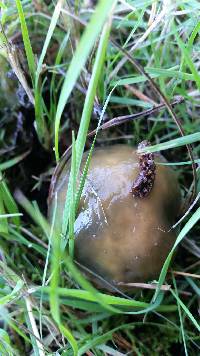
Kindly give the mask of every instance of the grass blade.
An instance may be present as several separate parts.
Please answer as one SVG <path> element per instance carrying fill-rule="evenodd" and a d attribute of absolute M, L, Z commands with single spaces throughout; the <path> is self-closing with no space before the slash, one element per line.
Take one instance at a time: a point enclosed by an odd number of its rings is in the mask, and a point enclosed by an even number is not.
<path fill-rule="evenodd" d="M 75 139 L 74 132 L 72 132 L 72 149 L 71 168 L 72 181 L 71 190 L 70 208 L 69 219 L 69 254 L 73 259 L 74 253 L 74 227 L 76 210 L 75 207 L 75 200 L 76 180 L 76 144 Z"/>
<path fill-rule="evenodd" d="M 43 47 L 42 52 L 40 56 L 36 72 L 35 81 L 35 114 L 37 126 L 38 136 L 39 136 L 41 143 L 44 139 L 44 145 L 47 149 L 49 146 L 49 135 L 48 133 L 46 124 L 44 120 L 44 116 L 42 92 L 42 87 L 40 81 L 40 75 L 45 56 L 54 31 L 57 24 L 58 18 L 59 18 L 63 2 L 63 0 L 58 0 L 58 1 L 53 14 Z"/>
<path fill-rule="evenodd" d="M 191 56 L 189 50 L 185 45 L 183 41 L 181 39 L 176 33 L 175 36 L 178 44 L 180 48 L 185 61 L 191 72 L 196 83 L 198 89 L 200 90 L 200 76 L 191 58 Z"/>
<path fill-rule="evenodd" d="M 166 142 L 151 146 L 143 148 L 139 152 L 143 153 L 144 152 L 155 152 L 178 147 L 196 142 L 200 141 L 200 132 L 196 132 L 196 133 L 188 135 L 171 140 L 170 140 Z"/>
<path fill-rule="evenodd" d="M 59 157 L 58 144 L 58 138 L 60 123 L 61 116 L 67 101 L 79 75 L 85 64 L 89 54 L 100 32 L 105 21 L 113 6 L 117 2 L 114 0 L 100 0 L 92 17 L 89 23 L 86 28 L 84 33 L 79 43 L 75 53 L 71 62 L 64 81 L 59 100 L 56 114 L 55 123 L 55 148 L 56 160 L 58 161 Z"/>
<path fill-rule="evenodd" d="M 34 56 L 30 40 L 29 35 L 28 29 L 26 23 L 25 17 L 22 5 L 21 0 L 15 0 L 17 8 L 20 21 L 22 34 L 25 50 L 28 63 L 29 70 L 33 81 L 35 77 L 36 68 Z"/>
<path fill-rule="evenodd" d="M 50 95 L 52 106 L 51 104 L 50 111 L 50 121 L 51 125 L 54 124 L 54 119 L 56 112 L 56 100 L 58 87 L 56 82 L 55 84 L 56 74 L 57 73 L 53 72 L 50 87 Z M 61 62 L 62 56 L 63 58 L 64 51 L 68 43 L 70 32 L 71 31 L 68 31 L 63 40 L 58 51 L 55 61 L 55 67 L 59 65 Z M 53 129 L 52 127 L 50 131 L 53 132 L 54 127 Z"/>
<path fill-rule="evenodd" d="M 99 120 L 95 135 L 93 140 L 92 145 L 89 152 L 85 165 L 83 169 L 83 173 L 82 173 L 79 185 L 79 187 L 78 191 L 76 195 L 76 210 L 77 212 L 79 202 L 81 197 L 81 196 L 84 186 L 91 159 L 95 144 L 98 133 L 108 104 L 110 100 L 112 94 L 117 85 L 111 90 L 111 91 L 108 96 L 102 110 Z"/>
<path fill-rule="evenodd" d="M 17 214 L 19 213 L 18 208 L 9 190 L 7 185 L 4 181 L 0 171 L 0 198 L 3 203 L 4 206 L 6 211 L 11 214 Z M 14 216 L 12 219 L 14 224 L 18 227 L 19 225 L 20 227 L 20 220 L 19 216 Z"/>
<path fill-rule="evenodd" d="M 43 47 L 38 63 L 36 74 L 36 88 L 37 86 L 38 79 L 39 77 L 41 72 L 44 59 L 50 42 L 54 31 L 57 24 L 57 22 L 59 18 L 62 7 L 63 1 L 65 0 L 58 0 L 58 1 L 51 19 L 50 25 L 47 33 L 45 41 Z"/>
<path fill-rule="evenodd" d="M 2 163 L 0 163 L 0 171 L 3 171 L 12 167 L 17 164 L 27 156 L 30 152 L 31 151 L 28 151 L 15 157 Z"/>
<path fill-rule="evenodd" d="M 186 314 L 190 320 L 192 322 L 199 332 L 200 332 L 200 325 L 193 316 L 189 310 L 185 305 L 180 299 L 176 293 L 172 290 L 171 291 L 172 295 L 173 295 Z"/>
<path fill-rule="evenodd" d="M 160 287 L 164 282 L 168 269 L 170 263 L 173 256 L 175 250 L 178 245 L 197 222 L 200 218 L 200 209 L 199 207 L 196 211 L 185 225 L 181 231 L 180 232 L 176 240 L 174 245 L 171 250 L 162 268 L 159 279 L 157 288 L 154 295 L 154 300 L 156 299 L 159 293 L 160 289 Z"/>
<path fill-rule="evenodd" d="M 184 328 L 182 314 L 179 302 L 178 303 L 178 298 L 177 300 L 178 311 L 180 322 L 180 326 L 182 337 L 184 347 L 185 355 L 186 356 L 188 356 L 186 340 L 184 330 Z M 175 290 L 174 294 L 175 293 L 178 297 L 178 290 L 175 278 L 173 274 L 172 273 L 172 278 Z"/>
<path fill-rule="evenodd" d="M 87 92 L 83 110 L 79 129 L 76 142 L 76 171 L 75 169 L 76 180 L 79 170 L 80 166 L 84 148 L 92 111 L 96 91 L 103 64 L 105 57 L 106 50 L 110 31 L 110 21 L 104 27 L 100 40 L 95 60 L 91 78 Z M 70 175 L 68 189 L 67 193 L 65 206 L 63 214 L 62 234 L 65 236 L 67 231 L 68 226 L 69 208 L 69 203 L 68 203 L 71 199 L 71 173 Z"/>

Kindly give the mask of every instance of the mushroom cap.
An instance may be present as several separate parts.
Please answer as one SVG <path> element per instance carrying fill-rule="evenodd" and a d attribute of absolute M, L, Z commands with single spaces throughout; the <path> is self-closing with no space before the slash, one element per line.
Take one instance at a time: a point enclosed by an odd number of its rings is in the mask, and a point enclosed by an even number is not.
<path fill-rule="evenodd" d="M 153 188 L 146 198 L 134 197 L 131 191 L 133 183 L 139 174 L 139 158 L 136 150 L 126 145 L 115 145 L 107 147 L 95 149 L 91 160 L 87 177 L 80 201 L 79 210 L 75 223 L 75 259 L 84 266 L 99 275 L 112 284 L 151 281 L 158 277 L 163 264 L 175 241 L 176 235 L 174 230 L 169 231 L 174 223 L 180 209 L 181 197 L 178 183 L 175 172 L 167 166 L 157 164 L 155 181 Z M 54 186 L 49 206 L 49 215 L 51 216 L 55 198 L 55 191 L 57 195 L 57 224 L 61 224 L 70 171 L 70 160 L 65 165 Z M 166 162 L 162 155 L 156 155 L 155 162 Z M 86 151 L 83 157 L 81 168 L 82 171 L 88 155 Z"/>

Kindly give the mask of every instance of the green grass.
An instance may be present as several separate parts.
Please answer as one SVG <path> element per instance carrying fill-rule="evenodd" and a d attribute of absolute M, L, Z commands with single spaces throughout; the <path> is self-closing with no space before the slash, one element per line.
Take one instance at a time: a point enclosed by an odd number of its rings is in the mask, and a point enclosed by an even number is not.
<path fill-rule="evenodd" d="M 0 50 L 2 65 L 0 92 L 1 103 L 0 110 L 0 227 L 0 355 L 13 355 L 32 354 L 41 356 L 54 354 L 61 355 L 124 355 L 128 354 L 147 355 L 200 354 L 200 330 L 198 304 L 200 293 L 200 245 L 198 237 L 200 233 L 200 208 L 196 204 L 180 223 L 180 231 L 160 273 L 156 290 L 136 290 L 128 294 L 117 291 L 111 293 L 96 289 L 83 275 L 74 261 L 74 227 L 78 206 L 94 147 L 119 142 L 134 146 L 147 137 L 152 145 L 142 150 L 152 152 L 163 151 L 171 165 L 178 171 L 183 197 L 188 196 L 193 189 L 193 174 L 186 146 L 191 144 L 195 162 L 199 165 L 200 143 L 199 96 L 200 80 L 199 59 L 200 41 L 199 2 L 195 0 L 174 2 L 164 9 L 164 1 L 147 0 L 123 2 L 100 0 L 96 6 L 88 8 L 83 1 L 77 0 L 66 5 L 63 1 L 33 3 L 29 1 L 16 0 L 15 4 L 1 4 L 2 18 L 5 34 L 1 35 L 2 46 Z M 59 202 L 55 204 L 51 224 L 47 218 L 47 193 L 54 168 L 59 163 L 55 177 L 66 161 L 71 146 L 72 153 L 70 178 L 61 227 L 57 228 L 56 214 Z M 34 107 L 28 109 L 19 104 L 15 96 L 17 82 L 8 81 L 5 74 L 10 69 L 6 61 L 22 76 L 26 77 L 27 83 L 34 96 Z M 136 114 L 163 102 L 164 95 L 166 108 L 149 115 L 104 130 L 100 129 L 102 122 L 116 117 Z M 23 55 L 16 51 L 11 64 L 5 41 L 10 40 L 10 49 L 14 48 L 15 35 L 24 46 Z M 165 15 L 152 31 L 148 32 L 150 14 L 153 10 L 156 5 L 156 17 L 165 9 Z M 90 148 L 80 184 L 76 187 L 84 148 Z M 173 107 L 173 112 L 168 104 L 181 94 L 183 102 Z M 126 56 L 126 52 L 144 68 L 138 72 L 131 59 Z M 181 137 L 174 118 L 179 120 L 184 133 Z M 200 192 L 200 174 L 197 166 L 197 192 Z M 96 129 L 96 134 L 92 140 L 87 138 L 88 132 Z M 161 287 L 163 283 L 171 285 L 170 291 L 164 292 Z M 176 275 L 173 271 L 188 272 L 192 275 Z M 153 79 L 162 94 L 152 84 L 149 77 Z M 119 44 L 125 51 L 115 46 L 113 40 Z"/>

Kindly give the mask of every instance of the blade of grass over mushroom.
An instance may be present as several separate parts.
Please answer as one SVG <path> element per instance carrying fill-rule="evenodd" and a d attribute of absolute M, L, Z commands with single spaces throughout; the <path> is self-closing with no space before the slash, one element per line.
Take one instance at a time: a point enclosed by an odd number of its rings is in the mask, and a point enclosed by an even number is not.
<path fill-rule="evenodd" d="M 105 59 L 106 49 L 108 44 L 109 34 L 110 34 L 111 18 L 106 24 L 103 29 L 100 39 L 98 48 L 94 64 L 92 74 L 87 93 L 82 114 L 79 131 L 78 132 L 76 146 L 77 159 L 76 166 L 76 174 L 80 167 L 82 156 L 84 149 L 85 144 L 88 130 L 94 101 L 95 95 L 97 88 L 103 65 Z"/>
<path fill-rule="evenodd" d="M 28 63 L 29 69 L 33 83 L 34 83 L 35 74 L 36 72 L 36 68 L 34 56 L 30 40 L 27 26 L 23 9 L 22 5 L 21 0 L 15 0 L 18 12 L 20 22 L 21 26 L 22 35 L 25 49 L 27 59 Z"/>
<path fill-rule="evenodd" d="M 148 152 L 155 152 L 169 149 L 178 147 L 196 142 L 200 141 L 200 132 L 196 132 L 196 133 L 188 135 L 171 140 L 166 142 L 147 147 L 140 149 L 139 153 Z"/>
<path fill-rule="evenodd" d="M 58 139 L 60 123 L 61 116 L 63 112 L 65 106 L 71 92 L 72 91 L 78 77 L 86 62 L 88 56 L 99 34 L 106 19 L 112 8 L 116 2 L 115 0 L 100 0 L 92 17 L 84 32 L 78 45 L 75 53 L 69 67 L 64 81 L 59 99 L 56 115 L 55 122 L 55 148 L 56 160 L 60 159 L 59 158 L 58 143 L 59 139 Z M 77 142 L 79 142 L 79 138 L 77 138 Z"/>
<path fill-rule="evenodd" d="M 69 254 L 73 259 L 74 253 L 74 227 L 76 211 L 75 206 L 75 201 L 76 181 L 76 143 L 74 134 L 74 130 L 72 133 L 72 149 L 71 168 L 71 173 L 72 179 L 71 190 L 70 203 L 69 222 Z"/>
<path fill-rule="evenodd" d="M 111 96 L 117 85 L 116 83 L 116 86 L 112 89 L 107 98 L 100 116 L 97 128 L 95 132 L 95 135 L 93 140 L 92 145 L 88 154 L 88 156 L 85 165 L 83 169 L 83 172 L 81 176 L 79 187 L 78 191 L 76 195 L 76 205 L 75 207 L 77 212 L 79 202 L 80 200 L 83 189 L 87 175 L 88 170 L 95 144 L 98 133 L 101 126 L 102 121 L 108 104 L 110 100 Z"/>
<path fill-rule="evenodd" d="M 87 134 L 91 117 L 92 109 L 93 108 L 95 95 L 101 73 L 102 67 L 105 59 L 105 55 L 110 31 L 110 21 L 105 24 L 103 30 L 99 43 L 96 56 L 90 81 L 85 100 L 78 133 L 76 141 L 76 162 L 75 179 L 76 179 L 79 171 L 82 157 L 87 136 Z M 68 203 L 71 199 L 71 190 L 72 178 L 70 173 L 70 175 L 68 187 L 63 215 L 62 228 L 62 233 L 65 237 L 68 227 L 69 209 L 69 205 Z"/>
<path fill-rule="evenodd" d="M 199 207 L 196 211 L 188 221 L 180 232 L 166 260 L 163 266 L 160 274 L 157 288 L 155 292 L 153 300 L 155 300 L 157 297 L 160 291 L 160 287 L 164 282 L 168 269 L 169 266 L 175 250 L 178 245 L 183 239 L 186 235 L 198 221 L 200 218 L 200 209 Z"/>

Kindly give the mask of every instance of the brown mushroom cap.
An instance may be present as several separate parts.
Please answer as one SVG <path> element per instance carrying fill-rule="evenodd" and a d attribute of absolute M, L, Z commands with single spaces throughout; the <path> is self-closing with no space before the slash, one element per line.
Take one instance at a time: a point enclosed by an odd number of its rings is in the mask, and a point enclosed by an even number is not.
<path fill-rule="evenodd" d="M 176 238 L 174 230 L 169 231 L 174 223 L 180 208 L 180 191 L 175 173 L 167 166 L 157 164 L 155 182 L 152 190 L 148 196 L 144 198 L 133 197 L 131 190 L 134 181 L 138 175 L 139 170 L 137 150 L 125 145 L 117 145 L 96 149 L 93 153 L 85 185 L 80 202 L 79 211 L 75 224 L 75 256 L 76 260 L 111 283 L 116 285 L 120 282 L 126 283 L 151 281 L 158 277 L 163 264 Z M 57 192 L 58 205 L 57 224 L 61 223 L 70 170 L 70 162 L 67 162 L 54 187 L 49 208 L 50 216 L 54 201 L 55 192 Z M 157 155 L 154 161 L 159 162 L 165 161 L 161 155 Z M 87 156 L 87 152 L 83 157 L 82 168 L 83 169 Z"/>

